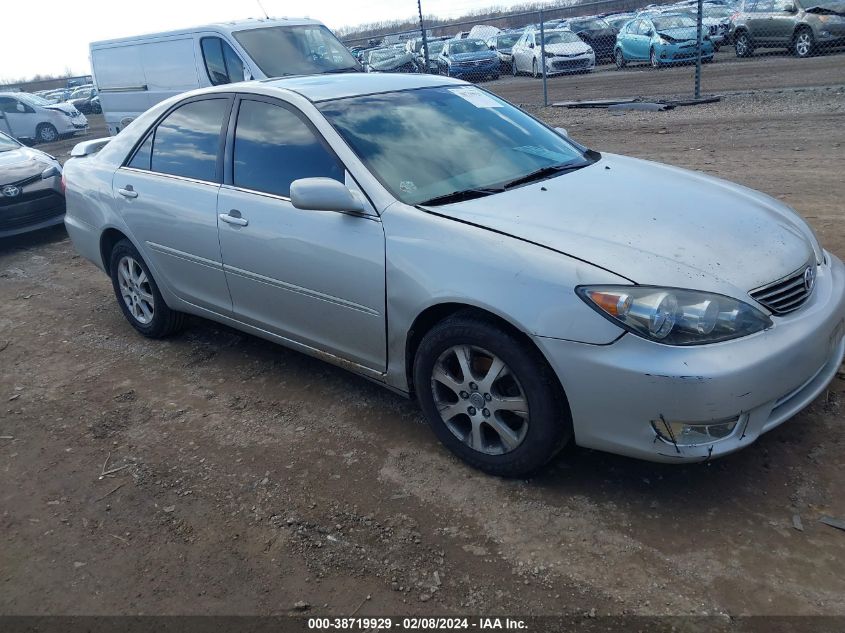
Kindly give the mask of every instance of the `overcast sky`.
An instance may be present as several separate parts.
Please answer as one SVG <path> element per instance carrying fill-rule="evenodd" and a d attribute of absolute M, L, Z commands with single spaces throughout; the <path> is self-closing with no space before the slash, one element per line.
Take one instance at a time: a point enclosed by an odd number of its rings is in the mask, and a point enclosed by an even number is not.
<path fill-rule="evenodd" d="M 36 74 L 61 73 L 68 68 L 79 74 L 89 73 L 88 42 L 200 25 L 211 22 L 262 16 L 256 0 L 1 0 L 2 28 L 0 39 L 0 79 L 18 79 Z M 310 17 L 324 22 L 332 29 L 369 22 L 410 17 L 417 13 L 416 0 L 316 0 L 306 3 L 294 3 L 281 0 L 260 0 L 267 12 L 276 17 Z M 513 5 L 515 0 L 422 0 L 425 14 L 447 18 L 458 16 L 473 8 Z"/>

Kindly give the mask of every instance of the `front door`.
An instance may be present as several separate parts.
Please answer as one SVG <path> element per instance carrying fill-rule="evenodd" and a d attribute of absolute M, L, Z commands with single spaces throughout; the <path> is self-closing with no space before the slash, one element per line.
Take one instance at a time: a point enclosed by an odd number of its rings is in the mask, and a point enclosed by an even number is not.
<path fill-rule="evenodd" d="M 7 130 L 10 135 L 16 138 L 35 138 L 36 131 L 36 127 L 35 123 L 37 118 L 32 107 L 13 97 L 0 97 L 0 112 L 1 110 L 4 118 L 0 122 L 0 130 L 5 131 Z"/>
<path fill-rule="evenodd" d="M 220 314 L 231 315 L 231 302 L 222 265 L 217 226 L 217 200 L 220 187 L 218 173 L 222 170 L 223 124 L 228 118 L 232 99 L 224 97 L 190 101 L 168 114 L 145 139 L 125 166 L 118 169 L 113 176 L 113 194 L 118 210 L 143 254 L 158 276 L 157 280 L 180 298 L 194 305 Z"/>
<path fill-rule="evenodd" d="M 380 372 L 386 371 L 385 290 L 385 247 L 382 223 L 376 214 L 364 215 L 297 209 L 289 201 L 290 185 L 295 179 L 326 176 L 344 182 L 349 178 L 343 165 L 301 113 L 275 100 L 243 99 L 240 103 L 231 151 L 231 176 L 221 189 L 217 206 L 223 263 L 237 319 L 294 341 Z"/>

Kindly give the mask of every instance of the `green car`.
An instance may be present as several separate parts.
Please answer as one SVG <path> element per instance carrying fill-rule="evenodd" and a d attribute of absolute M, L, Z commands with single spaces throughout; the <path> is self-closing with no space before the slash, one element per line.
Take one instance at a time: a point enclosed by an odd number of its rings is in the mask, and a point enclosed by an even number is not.
<path fill-rule="evenodd" d="M 668 64 L 692 61 L 697 58 L 697 25 L 695 20 L 686 13 L 667 13 L 663 14 L 641 14 L 624 25 L 617 36 L 614 56 L 617 67 L 621 69 L 629 62 L 648 61 L 655 68 Z M 712 61 L 714 53 L 714 46 L 708 35 L 702 35 L 701 54 L 703 63 Z"/>

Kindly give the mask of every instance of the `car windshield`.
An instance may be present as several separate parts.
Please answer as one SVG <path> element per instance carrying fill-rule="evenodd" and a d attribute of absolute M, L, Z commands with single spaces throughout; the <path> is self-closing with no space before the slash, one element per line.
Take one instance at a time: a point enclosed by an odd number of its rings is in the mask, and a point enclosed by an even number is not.
<path fill-rule="evenodd" d="M 696 22 L 691 16 L 676 14 L 678 15 L 672 15 L 652 18 L 656 31 L 681 28 L 696 27 Z"/>
<path fill-rule="evenodd" d="M 545 33 L 545 45 L 562 44 L 581 42 L 580 38 L 571 31 L 555 31 L 557 32 Z M 539 44 L 539 34 L 535 41 Z"/>
<path fill-rule="evenodd" d="M 238 31 L 234 33 L 234 37 L 267 77 L 327 73 L 351 70 L 359 70 L 359 65 L 352 55 L 326 27 L 321 25 L 303 25 L 301 26 L 277 26 Z"/>
<path fill-rule="evenodd" d="M 514 45 L 516 41 L 520 39 L 521 35 L 517 33 L 503 36 L 499 36 L 497 39 L 497 48 L 510 48 Z"/>
<path fill-rule="evenodd" d="M 408 204 L 417 204 L 458 191 L 496 187 L 544 168 L 566 164 L 587 165 L 590 161 L 580 149 L 524 112 L 491 94 L 471 86 L 427 88 L 340 99 L 317 104 L 322 113 L 348 143 L 362 161 L 394 196 Z"/>
<path fill-rule="evenodd" d="M 20 100 L 25 102 L 30 105 L 41 106 L 50 105 L 49 101 L 39 96 L 33 94 L 27 93 L 19 93 L 17 96 Z"/>
<path fill-rule="evenodd" d="M 476 52 L 485 50 L 489 50 L 489 48 L 483 40 L 471 40 L 467 39 L 465 40 L 459 40 L 451 42 L 449 50 L 453 54 L 458 54 Z"/>
<path fill-rule="evenodd" d="M 11 151 L 19 148 L 20 144 L 16 141 L 8 136 L 0 132 L 0 152 Z"/>
<path fill-rule="evenodd" d="M 602 19 L 589 19 L 591 20 L 570 21 L 570 28 L 577 31 L 586 30 L 596 30 L 609 28 L 609 24 Z"/>
<path fill-rule="evenodd" d="M 439 55 L 442 51 L 445 45 L 445 41 L 435 41 L 428 43 L 429 57 L 435 56 Z"/>

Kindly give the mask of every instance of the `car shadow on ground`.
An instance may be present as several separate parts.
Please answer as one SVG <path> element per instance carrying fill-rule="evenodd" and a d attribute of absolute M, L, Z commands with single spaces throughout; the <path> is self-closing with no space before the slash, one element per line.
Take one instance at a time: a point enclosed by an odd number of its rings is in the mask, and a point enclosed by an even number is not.
<path fill-rule="evenodd" d="M 57 243 L 69 238 L 63 224 L 59 224 L 55 226 L 13 236 L 5 237 L 0 238 L 0 255 L 5 255 L 24 250 L 33 249 L 53 243 Z"/>

